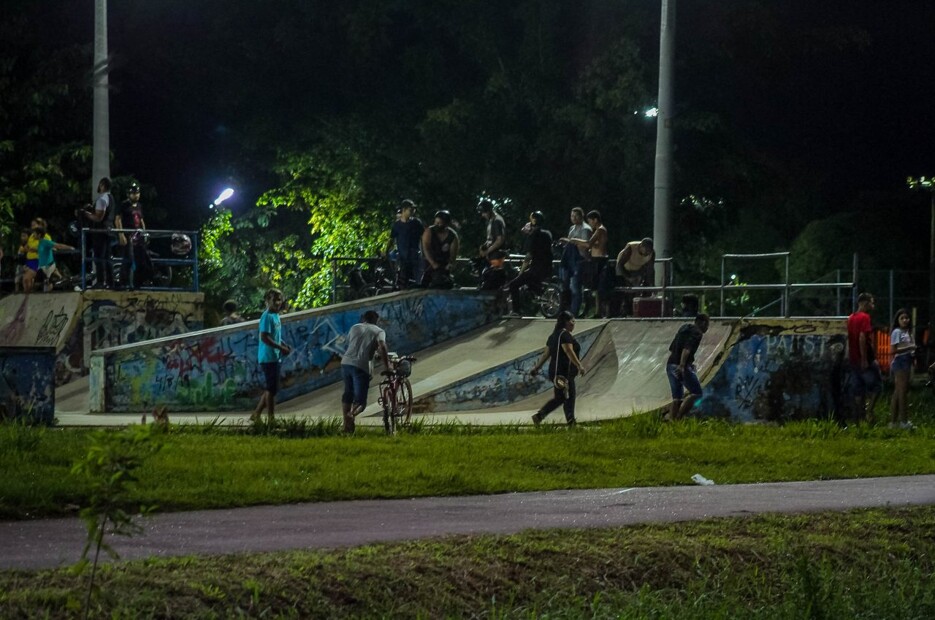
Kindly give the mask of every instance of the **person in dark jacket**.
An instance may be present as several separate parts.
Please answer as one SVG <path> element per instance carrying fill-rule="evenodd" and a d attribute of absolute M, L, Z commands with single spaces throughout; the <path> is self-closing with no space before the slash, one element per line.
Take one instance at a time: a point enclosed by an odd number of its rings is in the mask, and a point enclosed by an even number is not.
<path fill-rule="evenodd" d="M 694 363 L 694 358 L 703 336 L 708 329 L 710 320 L 707 314 L 699 313 L 692 322 L 680 327 L 669 348 L 670 353 L 666 367 L 666 372 L 670 386 L 673 400 L 670 406 L 669 419 L 674 420 L 680 419 L 689 412 L 697 400 L 702 394 L 702 390 Z M 685 390 L 689 391 L 689 397 L 685 397 Z"/>
<path fill-rule="evenodd" d="M 522 231 L 526 236 L 524 244 L 525 258 L 519 275 L 508 283 L 510 314 L 518 314 L 520 289 L 525 286 L 534 293 L 542 293 L 542 283 L 552 275 L 552 234 L 544 228 L 544 214 L 540 211 L 535 211 L 529 214 L 529 221 Z"/>

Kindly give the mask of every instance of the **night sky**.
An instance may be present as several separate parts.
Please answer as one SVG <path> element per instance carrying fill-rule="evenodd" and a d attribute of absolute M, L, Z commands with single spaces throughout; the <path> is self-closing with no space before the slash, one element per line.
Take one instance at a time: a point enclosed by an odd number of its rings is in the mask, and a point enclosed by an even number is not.
<path fill-rule="evenodd" d="M 790 71 L 773 74 L 769 65 L 690 63 L 705 70 L 685 74 L 686 61 L 725 43 L 717 38 L 719 25 L 709 19 L 714 0 L 681 0 L 678 6 L 676 99 L 681 109 L 690 109 L 705 84 L 730 83 L 735 125 L 747 140 L 769 149 L 779 157 L 797 158 L 840 188 L 842 201 L 862 192 L 889 191 L 903 187 L 906 175 L 935 175 L 935 106 L 932 101 L 935 66 L 935 3 L 922 0 L 778 2 L 792 18 L 792 31 L 820 24 L 859 28 L 867 37 L 864 45 L 830 61 L 803 64 Z M 230 125 L 236 122 L 236 108 L 228 100 L 237 94 L 236 67 L 222 66 L 225 52 L 212 47 L 208 63 L 193 54 L 184 65 L 164 61 L 217 43 L 213 28 L 237 28 L 245 37 L 228 56 L 233 59 L 248 46 L 256 56 L 264 53 L 263 41 L 249 41 L 250 24 L 220 24 L 218 2 L 110 2 L 110 48 L 116 62 L 111 79 L 111 146 L 116 155 L 114 175 L 131 174 L 158 189 L 158 203 L 169 213 L 195 225 L 200 211 L 230 179 L 243 182 L 241 200 L 249 204 L 264 187 L 248 170 L 234 169 Z M 67 35 L 77 41 L 92 33 L 92 2 L 71 3 L 70 14 L 58 16 Z M 646 60 L 655 64 L 658 51 L 658 4 L 646 1 L 644 8 L 649 21 L 640 42 Z M 767 54 L 794 56 L 802 40 L 781 35 Z M 320 87 L 305 76 L 294 81 L 294 95 L 298 101 Z M 287 3 L 268 3 L 270 13 L 293 6 Z M 278 59 L 270 57 L 270 71 L 277 71 Z M 744 35 L 756 40 L 764 34 L 750 31 Z"/>

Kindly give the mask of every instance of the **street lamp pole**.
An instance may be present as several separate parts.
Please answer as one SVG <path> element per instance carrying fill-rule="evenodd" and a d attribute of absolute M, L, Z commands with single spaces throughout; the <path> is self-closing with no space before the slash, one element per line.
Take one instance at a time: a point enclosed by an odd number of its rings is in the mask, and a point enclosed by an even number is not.
<path fill-rule="evenodd" d="M 102 177 L 110 177 L 109 110 L 109 74 L 107 24 L 107 0 L 95 0 L 94 59 L 92 78 L 93 88 L 93 132 L 91 198 L 92 202 L 96 199 L 98 183 Z"/>
<path fill-rule="evenodd" d="M 676 0 L 661 0 L 660 54 L 657 111 L 657 134 L 655 164 L 654 195 L 654 245 L 657 258 L 668 258 L 672 257 L 671 236 L 672 205 L 671 196 L 672 174 L 672 152 L 673 148 L 672 125 L 674 90 L 673 86 L 675 38 L 675 20 Z M 667 270 L 657 270 L 655 286 L 660 286 Z"/>
<path fill-rule="evenodd" d="M 912 177 L 907 178 L 907 184 L 910 189 L 922 189 L 928 191 L 930 198 L 930 251 L 929 274 L 929 343 L 935 336 L 935 177 L 927 177 L 924 176 L 916 178 Z"/>
<path fill-rule="evenodd" d="M 934 335 L 933 330 L 935 328 L 935 192 L 930 184 L 929 188 L 930 200 L 930 253 L 929 276 L 929 336 L 930 342 Z"/>

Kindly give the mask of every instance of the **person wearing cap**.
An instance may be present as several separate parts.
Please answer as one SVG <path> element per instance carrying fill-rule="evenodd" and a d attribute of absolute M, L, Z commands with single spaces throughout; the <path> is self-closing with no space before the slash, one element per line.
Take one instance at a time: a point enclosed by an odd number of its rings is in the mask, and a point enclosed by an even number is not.
<path fill-rule="evenodd" d="M 477 206 L 477 212 L 486 222 L 486 240 L 480 245 L 478 255 L 486 264 L 481 271 L 480 290 L 496 290 L 502 288 L 507 278 L 504 266 L 506 255 L 506 235 L 504 218 L 494 210 L 494 204 L 488 200 L 481 200 Z"/>
<path fill-rule="evenodd" d="M 132 233 L 118 232 L 118 240 L 123 252 L 123 258 L 120 270 L 120 281 L 123 286 L 130 289 L 136 288 L 145 282 L 152 280 L 154 271 L 146 244 L 144 233 L 146 226 L 143 216 L 142 207 L 140 200 L 141 191 L 138 183 L 134 182 L 129 185 L 127 193 L 127 199 L 122 202 L 120 211 L 116 216 L 114 223 L 115 229 L 133 229 Z"/>
<path fill-rule="evenodd" d="M 520 289 L 525 286 L 531 291 L 537 294 L 542 292 L 542 283 L 552 275 L 552 234 L 544 228 L 544 214 L 540 211 L 535 211 L 529 214 L 529 221 L 521 231 L 526 235 L 524 246 L 525 257 L 520 274 L 508 283 L 507 288 L 509 292 L 509 314 L 514 315 L 518 314 Z"/>
<path fill-rule="evenodd" d="M 450 267 L 457 257 L 459 251 L 460 241 L 458 235 L 451 226 L 452 220 L 450 212 L 446 210 L 440 210 L 435 213 L 434 224 L 426 228 L 422 236 L 422 246 L 426 265 L 422 279 L 422 286 L 428 288 L 452 288 L 453 284 L 450 271 Z"/>
<path fill-rule="evenodd" d="M 618 254 L 616 261 L 617 286 L 628 288 L 640 286 L 654 286 L 655 275 L 655 253 L 652 238 L 645 238 L 641 240 L 629 242 Z M 632 314 L 632 306 L 633 294 L 625 294 L 623 301 L 623 311 L 626 316 Z M 649 293 L 643 293 L 642 296 L 648 296 Z"/>
<path fill-rule="evenodd" d="M 402 201 L 397 211 L 397 217 L 391 229 L 389 244 L 387 248 L 387 254 L 391 251 L 395 245 L 398 266 L 397 275 L 397 287 L 401 289 L 409 288 L 419 281 L 421 274 L 421 239 L 425 228 L 422 222 L 415 216 L 416 206 L 412 200 L 407 199 Z"/>

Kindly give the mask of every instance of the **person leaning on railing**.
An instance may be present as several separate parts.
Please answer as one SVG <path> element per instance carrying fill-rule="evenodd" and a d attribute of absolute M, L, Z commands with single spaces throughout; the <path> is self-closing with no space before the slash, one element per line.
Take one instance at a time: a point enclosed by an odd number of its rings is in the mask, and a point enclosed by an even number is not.
<path fill-rule="evenodd" d="M 653 286 L 655 279 L 655 253 L 652 238 L 645 238 L 639 241 L 630 241 L 617 255 L 616 266 L 617 286 L 625 288 L 648 286 Z M 622 301 L 622 309 L 624 316 L 632 315 L 632 302 L 635 295 L 631 293 L 624 293 Z M 648 296 L 648 293 L 642 293 L 641 296 Z"/>

